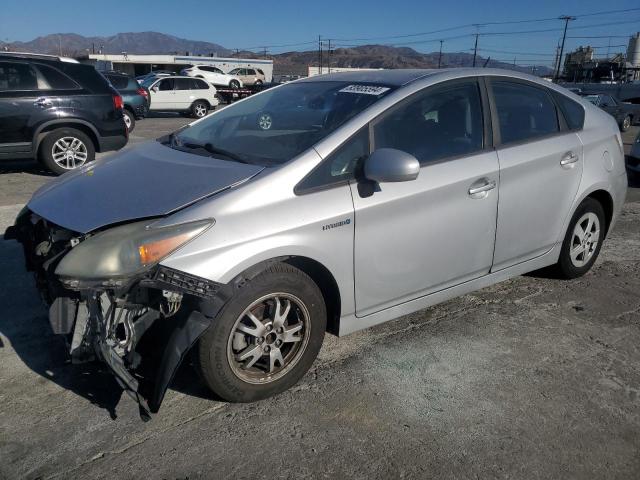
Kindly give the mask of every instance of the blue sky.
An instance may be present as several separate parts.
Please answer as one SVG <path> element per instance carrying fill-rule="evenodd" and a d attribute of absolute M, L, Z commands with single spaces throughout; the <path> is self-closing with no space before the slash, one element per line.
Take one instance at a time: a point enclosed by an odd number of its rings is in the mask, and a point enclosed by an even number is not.
<path fill-rule="evenodd" d="M 126 0 L 91 1 L 61 0 L 31 1 L 0 0 L 0 41 L 29 40 L 41 35 L 59 32 L 106 36 L 120 32 L 153 30 L 191 39 L 215 42 L 229 48 L 241 48 L 317 41 L 317 35 L 333 39 L 340 44 L 378 43 L 397 44 L 412 42 L 408 46 L 424 52 L 437 51 L 439 39 L 444 38 L 444 51 L 469 51 L 473 46 L 472 27 L 425 35 L 400 38 L 377 38 L 396 35 L 407 35 L 478 23 L 554 18 L 562 14 L 579 15 L 611 10 L 640 8 L 639 0 L 601 1 L 588 0 L 538 1 L 502 0 L 488 2 L 480 0 L 434 1 L 405 0 L 385 1 L 284 0 L 229 2 L 182 0 Z M 549 21 L 482 26 L 479 45 L 482 56 L 503 60 L 516 58 L 517 63 L 550 63 L 562 29 L 562 21 Z M 606 48 L 596 50 L 605 55 L 608 45 L 626 44 L 631 33 L 640 30 L 640 11 L 582 17 L 570 24 L 569 36 L 604 36 L 597 39 L 568 38 L 568 50 L 584 43 Z M 312 43 L 288 47 L 269 47 L 271 53 L 318 47 Z M 489 35 L 498 32 L 512 32 L 526 30 L 552 30 L 543 32 L 503 35 Z M 621 47 L 612 47 L 611 51 L 626 50 Z M 354 39 L 375 38 L 370 41 Z M 611 24 L 594 27 L 588 25 Z"/>

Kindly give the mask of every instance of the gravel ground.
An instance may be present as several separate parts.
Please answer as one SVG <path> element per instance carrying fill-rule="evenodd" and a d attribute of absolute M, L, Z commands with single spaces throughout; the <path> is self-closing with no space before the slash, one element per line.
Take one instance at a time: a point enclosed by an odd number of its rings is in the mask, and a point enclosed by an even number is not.
<path fill-rule="evenodd" d="M 587 276 L 570 282 L 526 275 L 341 339 L 328 336 L 317 363 L 297 386 L 275 398 L 251 404 L 228 404 L 212 400 L 188 363 L 182 367 L 158 415 L 149 423 L 140 422 L 135 404 L 120 394 L 112 377 L 98 365 L 65 364 L 64 345 L 50 332 L 44 307 L 38 302 L 32 279 L 24 272 L 19 246 L 13 241 L 0 241 L 0 438 L 0 478 L 321 478 L 640 478 L 640 194 L 632 189 L 620 220 L 604 245 L 599 260 Z M 4 227 L 37 186 L 48 179 L 29 162 L 15 162 L 0 171 L 0 224 Z M 177 117 L 139 121 L 133 140 L 157 136 L 189 120 Z"/>

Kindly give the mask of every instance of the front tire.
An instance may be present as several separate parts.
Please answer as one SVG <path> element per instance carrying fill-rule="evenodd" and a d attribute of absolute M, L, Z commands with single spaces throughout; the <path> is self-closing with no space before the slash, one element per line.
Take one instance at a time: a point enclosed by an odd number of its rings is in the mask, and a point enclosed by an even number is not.
<path fill-rule="evenodd" d="M 305 273 L 287 264 L 276 263 L 243 285 L 222 310 L 209 329 L 199 341 L 198 350 L 199 369 L 207 386 L 222 399 L 233 402 L 250 402 L 266 398 L 288 389 L 300 380 L 315 360 L 323 342 L 327 319 L 324 300 L 318 287 Z"/>
<path fill-rule="evenodd" d="M 555 266 L 556 273 L 562 278 L 571 279 L 583 276 L 592 266 L 598 257 L 606 231 L 605 215 L 602 205 L 596 200 L 592 198 L 586 198 L 576 210 L 570 222 L 561 250 L 558 262 Z"/>
<path fill-rule="evenodd" d="M 72 128 L 59 128 L 48 133 L 42 142 L 39 149 L 39 159 L 49 170 L 58 175 L 79 168 L 95 159 L 95 147 L 92 140 L 83 132 Z"/>

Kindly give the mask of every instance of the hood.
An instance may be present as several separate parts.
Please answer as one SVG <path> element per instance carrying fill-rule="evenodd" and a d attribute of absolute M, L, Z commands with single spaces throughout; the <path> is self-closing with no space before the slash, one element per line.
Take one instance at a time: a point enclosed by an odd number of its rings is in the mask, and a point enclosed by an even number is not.
<path fill-rule="evenodd" d="M 28 204 L 28 208 L 38 215 L 64 228 L 81 233 L 86 233 L 111 224 L 156 216 L 164 216 L 251 178 L 262 171 L 264 167 L 217 159 L 179 151 L 165 146 L 154 140 L 129 149 L 105 159 L 93 162 L 76 171 L 70 172 L 50 182 L 36 191 Z"/>

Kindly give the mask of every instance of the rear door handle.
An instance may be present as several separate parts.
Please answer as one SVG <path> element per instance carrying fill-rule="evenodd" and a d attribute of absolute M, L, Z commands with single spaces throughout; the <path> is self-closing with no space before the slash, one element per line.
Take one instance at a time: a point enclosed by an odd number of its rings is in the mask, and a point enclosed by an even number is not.
<path fill-rule="evenodd" d="M 34 101 L 34 106 L 47 107 L 52 106 L 53 102 L 45 97 L 40 97 Z"/>
<path fill-rule="evenodd" d="M 473 196 L 493 190 L 496 186 L 496 182 L 494 181 L 488 181 L 488 182 L 482 185 L 477 187 L 473 187 L 468 190 L 468 195 Z"/>
<path fill-rule="evenodd" d="M 565 154 L 562 158 L 560 162 L 561 167 L 562 166 L 569 166 L 573 164 L 578 161 L 579 158 L 578 155 L 571 151 Z"/>

